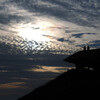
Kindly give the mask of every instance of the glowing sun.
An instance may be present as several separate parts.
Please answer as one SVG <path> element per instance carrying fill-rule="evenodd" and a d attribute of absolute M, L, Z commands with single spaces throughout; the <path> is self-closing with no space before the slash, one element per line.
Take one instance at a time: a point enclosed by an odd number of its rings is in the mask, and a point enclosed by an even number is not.
<path fill-rule="evenodd" d="M 53 25 L 50 23 L 44 22 L 45 23 L 40 22 L 42 23 L 38 23 L 37 25 L 28 24 L 24 25 L 23 24 L 19 26 L 18 31 L 18 35 L 25 39 L 29 40 L 42 41 L 48 41 L 51 40 L 47 37 L 45 36 L 49 34 L 49 32 L 48 27 L 52 27 Z"/>

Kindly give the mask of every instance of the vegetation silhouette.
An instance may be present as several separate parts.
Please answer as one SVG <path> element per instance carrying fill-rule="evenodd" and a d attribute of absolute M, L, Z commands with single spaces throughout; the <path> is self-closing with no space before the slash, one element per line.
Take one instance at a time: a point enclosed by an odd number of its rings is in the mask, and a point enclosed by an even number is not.
<path fill-rule="evenodd" d="M 98 64 L 97 66 L 97 62 L 99 65 L 100 49 L 97 49 L 93 50 L 87 50 L 78 52 L 69 57 L 63 60 L 76 64 L 76 69 L 73 69 L 66 72 L 59 76 L 55 79 L 49 82 L 43 86 L 40 87 L 36 89 L 30 93 L 18 99 L 19 100 L 56 100 L 61 99 L 61 100 L 82 99 L 93 99 L 100 98 L 99 96 L 100 86 L 100 69 Z M 93 68 L 92 70 L 89 68 Z M 88 67 L 88 69 L 85 68 Z"/>

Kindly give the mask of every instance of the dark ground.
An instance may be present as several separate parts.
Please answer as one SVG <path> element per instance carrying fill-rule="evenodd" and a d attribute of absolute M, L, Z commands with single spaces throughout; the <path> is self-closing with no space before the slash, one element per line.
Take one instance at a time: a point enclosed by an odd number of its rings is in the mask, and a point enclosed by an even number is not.
<path fill-rule="evenodd" d="M 19 99 L 17 100 L 56 100 L 60 99 L 62 100 L 79 99 L 94 99 L 98 98 L 99 100 L 100 96 L 100 71 L 90 70 L 85 70 L 87 69 L 82 70 L 78 70 L 72 69 L 74 70 L 68 70 L 70 71 L 66 72 L 59 76 L 55 79 L 49 82 L 43 86 L 40 87 L 36 89 L 35 90 Z"/>

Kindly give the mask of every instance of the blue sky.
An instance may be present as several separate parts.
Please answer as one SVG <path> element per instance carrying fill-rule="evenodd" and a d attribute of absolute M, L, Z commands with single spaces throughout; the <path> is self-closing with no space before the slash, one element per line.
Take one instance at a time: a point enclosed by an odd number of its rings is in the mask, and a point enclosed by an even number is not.
<path fill-rule="evenodd" d="M 99 47 L 99 43 L 98 42 L 100 39 L 100 33 L 99 27 L 100 29 L 100 22 L 99 24 L 100 18 L 100 1 L 98 0 L 86 0 L 82 1 L 78 0 L 31 0 L 0 0 L 0 41 L 3 48 L 8 47 L 6 48 L 11 48 L 7 51 L 12 51 L 10 50 L 15 48 L 19 49 L 16 51 L 18 54 L 18 50 L 25 53 L 29 52 L 33 53 L 33 51 L 36 52 L 41 51 L 43 52 L 48 51 L 58 53 L 58 51 L 74 50 L 75 48 L 77 49 L 81 46 L 88 44 L 95 48 Z M 1 52 L 3 51 L 5 50 L 1 50 Z"/>

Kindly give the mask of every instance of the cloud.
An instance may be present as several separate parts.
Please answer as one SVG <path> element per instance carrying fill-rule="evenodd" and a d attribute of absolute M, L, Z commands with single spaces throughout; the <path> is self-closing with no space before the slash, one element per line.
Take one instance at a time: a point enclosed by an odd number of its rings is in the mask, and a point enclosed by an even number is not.
<path fill-rule="evenodd" d="M 13 21 L 19 22 L 22 18 L 22 17 L 14 15 L 8 15 L 4 14 L 6 15 L 3 14 L 1 15 L 0 16 L 0 24 L 8 24 L 12 22 Z"/>
<path fill-rule="evenodd" d="M 66 0 L 67 1 L 63 0 L 62 1 L 58 0 L 47 0 L 49 1 L 45 0 L 36 0 L 38 1 L 34 0 L 10 0 L 12 4 L 12 2 L 14 2 L 19 6 L 20 6 L 32 13 L 38 13 L 39 16 L 52 16 L 58 18 L 62 20 L 65 20 L 79 25 L 93 27 L 98 27 L 98 20 L 100 20 L 99 8 L 97 5 L 96 7 L 94 6 L 100 2 L 96 0 L 95 3 L 95 5 L 87 1 L 83 2 L 84 1 L 78 1 L 70 0 L 72 1 Z M 86 2 L 90 4 L 87 5 Z M 93 9 L 92 7 L 93 5 Z"/>
<path fill-rule="evenodd" d="M 13 89 L 18 88 L 27 88 L 23 86 L 20 85 L 25 84 L 24 82 L 11 82 L 13 83 L 8 83 L 2 84 L 0 85 L 0 89 L 10 89 L 15 88 Z"/>
<path fill-rule="evenodd" d="M 90 44 L 91 47 L 96 48 L 96 47 L 100 48 L 100 40 L 93 40 L 95 41 L 91 41 Z"/>
<path fill-rule="evenodd" d="M 67 41 L 63 38 L 59 38 L 58 41 L 64 42 Z"/>
<path fill-rule="evenodd" d="M 80 32 L 77 30 L 65 30 L 65 33 L 69 33 L 76 32 Z"/>
<path fill-rule="evenodd" d="M 34 14 L 27 11 L 27 10 L 20 6 L 17 6 L 17 4 L 12 2 L 10 2 L 10 0 L 6 1 L 2 1 L 0 4 L 0 24 L 5 24 L 6 25 L 12 23 L 12 22 L 19 23 L 23 21 L 24 22 L 26 22 L 30 20 L 34 20 L 33 15 L 34 17 Z"/>
<path fill-rule="evenodd" d="M 8 20 L 9 18 L 9 20 L 17 19 L 16 20 L 20 19 L 20 17 L 23 17 L 27 19 L 27 20 L 34 17 L 39 16 L 37 17 L 42 16 L 51 16 L 59 19 L 68 21 L 79 25 L 93 27 L 99 27 L 98 19 L 99 21 L 100 19 L 99 9 L 98 5 L 99 1 L 97 0 L 95 2 L 95 4 L 92 4 L 90 2 L 86 1 L 82 2 L 84 1 L 70 0 L 71 1 L 67 0 L 66 1 L 64 0 L 34 0 L 12 0 L 4 1 L 2 0 L 3 4 L 3 7 L 1 2 L 0 7 L 2 12 L 6 11 L 5 12 L 6 15 L 5 16 L 7 16 L 8 13 L 8 15 L 8 19 L 7 18 L 6 18 L 5 22 L 3 20 L 2 23 L 5 23 L 6 21 L 7 19 L 7 22 L 9 22 Z M 91 4 L 85 4 L 83 3 L 87 3 L 86 2 Z M 3 16 L 5 15 L 3 14 L 0 15 Z M 9 16 L 13 16 L 11 17 L 9 17 Z M 93 7 L 90 6 L 92 5 Z M 97 5 L 96 7 L 94 6 Z M 22 18 L 21 20 L 23 20 Z"/>
<path fill-rule="evenodd" d="M 85 28 L 83 29 L 79 26 L 86 27 L 91 27 L 95 28 L 100 27 L 99 25 L 100 17 L 99 7 L 98 5 L 100 2 L 100 1 L 96 0 L 95 1 L 95 3 L 92 3 L 85 0 L 86 1 L 72 0 L 0 0 L 0 37 L 2 33 L 3 35 L 5 30 L 9 35 L 10 33 L 10 32 L 14 34 L 13 30 L 19 28 L 20 24 L 21 24 L 23 28 L 25 24 L 29 24 L 30 22 L 31 26 L 28 27 L 30 27 L 34 30 L 36 30 L 40 29 L 39 23 L 42 22 L 47 21 L 53 24 L 54 26 L 49 27 L 45 28 L 51 32 L 46 33 L 48 34 L 43 36 L 51 39 L 55 44 L 55 46 L 48 46 L 44 43 L 36 43 L 38 42 L 34 41 L 34 46 L 32 44 L 32 48 L 33 47 L 38 46 L 34 49 L 40 48 L 47 49 L 45 48 L 49 49 L 53 48 L 59 49 L 62 44 L 63 47 L 63 44 L 68 46 L 69 45 L 78 44 L 82 44 L 87 43 L 91 41 L 93 41 L 97 39 L 96 36 L 100 36 L 95 34 L 97 32 L 91 33 L 90 29 L 89 31 L 85 31 L 84 32 Z M 33 27 L 36 23 L 37 27 Z M 23 46 L 25 47 L 22 47 L 26 49 L 26 45 Z M 58 41 L 58 48 L 56 44 Z M 27 44 L 28 46 L 28 42 L 24 42 Z M 21 45 L 24 44 L 23 42 Z M 41 46 L 40 44 L 42 44 L 42 47 Z M 56 43 L 54 42 L 55 40 L 56 42 Z"/>
<path fill-rule="evenodd" d="M 56 37 L 49 35 L 42 35 L 50 39 L 52 39 L 56 40 Z"/>
<path fill-rule="evenodd" d="M 13 21 L 14 21 L 18 22 L 21 18 L 21 17 L 13 14 L 9 14 L 7 7 L 8 8 L 6 5 L 6 4 L 1 5 L 2 3 L 0 5 L 1 10 L 0 11 L 0 24 L 5 24 L 5 25 L 9 24 Z M 10 8 L 10 7 L 9 6 L 9 8 Z"/>
<path fill-rule="evenodd" d="M 62 29 L 62 27 L 48 27 L 48 29 Z"/>
<path fill-rule="evenodd" d="M 77 34 L 72 34 L 72 36 L 74 36 L 76 38 L 82 38 L 83 35 L 96 35 L 96 33 L 79 33 Z"/>
<path fill-rule="evenodd" d="M 69 44 L 73 44 L 75 41 L 76 40 L 71 40 L 71 38 L 68 39 L 60 38 L 59 37 L 58 41 L 63 42 L 65 42 Z"/>

